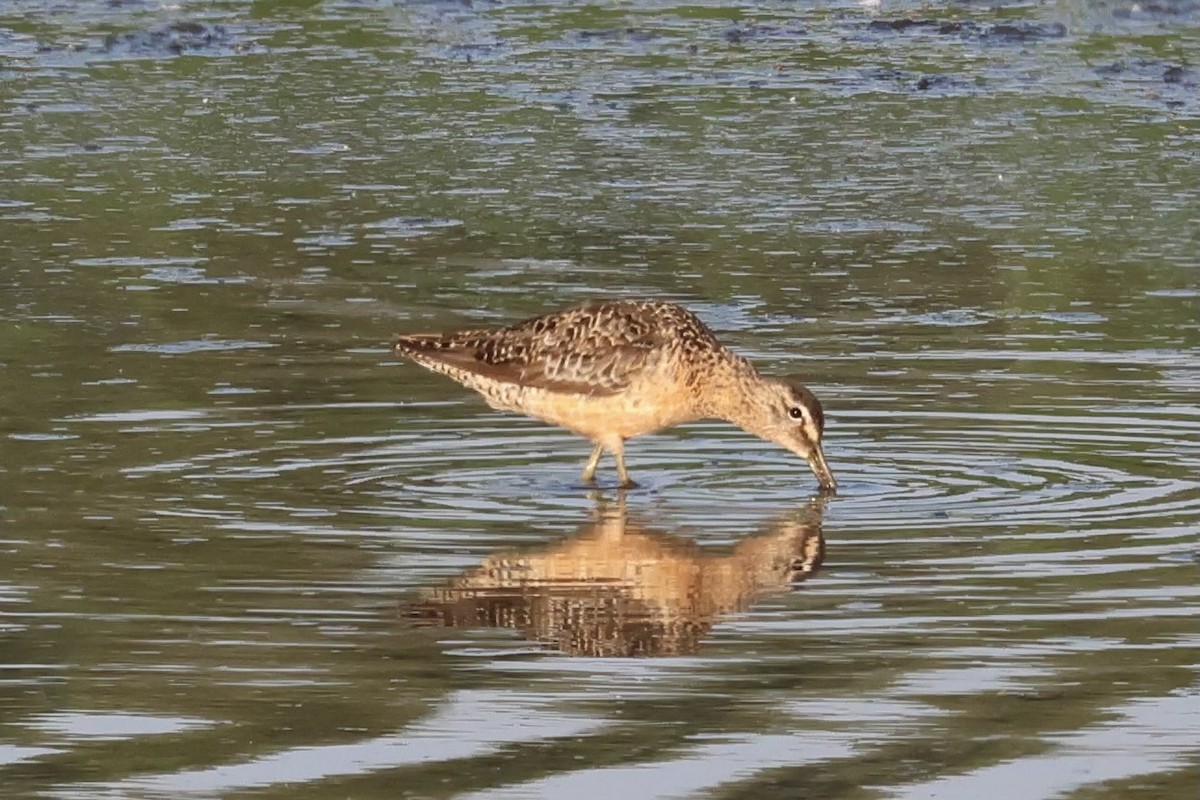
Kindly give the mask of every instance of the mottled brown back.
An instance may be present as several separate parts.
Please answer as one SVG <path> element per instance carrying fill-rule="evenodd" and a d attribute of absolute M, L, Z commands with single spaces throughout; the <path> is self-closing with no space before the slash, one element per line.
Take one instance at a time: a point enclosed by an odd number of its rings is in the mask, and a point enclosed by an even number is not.
<path fill-rule="evenodd" d="M 393 349 L 427 367 L 461 380 L 468 376 L 478 376 L 502 382 L 556 391 L 602 396 L 618 393 L 671 352 L 723 351 L 712 332 L 689 311 L 673 304 L 658 301 L 596 301 L 552 314 L 532 318 L 496 331 L 469 330 L 443 334 L 401 335 L 394 340 Z"/>

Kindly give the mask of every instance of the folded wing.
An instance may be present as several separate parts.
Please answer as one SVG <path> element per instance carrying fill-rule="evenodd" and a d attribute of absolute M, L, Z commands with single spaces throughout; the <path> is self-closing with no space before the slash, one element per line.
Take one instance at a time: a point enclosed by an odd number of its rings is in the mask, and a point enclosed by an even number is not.
<path fill-rule="evenodd" d="M 393 350 L 433 369 L 452 375 L 458 371 L 506 383 L 591 396 L 607 396 L 620 392 L 659 363 L 663 348 L 662 330 L 630 314 L 620 319 L 621 308 L 612 304 L 596 304 L 531 319 L 497 331 L 462 331 L 444 334 L 399 335 L 394 341 Z"/>

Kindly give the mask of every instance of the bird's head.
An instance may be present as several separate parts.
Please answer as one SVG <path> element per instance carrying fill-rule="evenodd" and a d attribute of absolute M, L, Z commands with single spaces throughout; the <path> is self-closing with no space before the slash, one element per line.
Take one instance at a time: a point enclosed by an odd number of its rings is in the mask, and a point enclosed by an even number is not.
<path fill-rule="evenodd" d="M 805 386 L 772 379 L 763 379 L 763 386 L 754 394 L 752 413 L 734 422 L 761 438 L 779 445 L 806 460 L 824 491 L 836 491 L 837 484 L 826 462 L 822 448 L 822 440 L 825 423 L 822 405 L 816 396 Z"/>

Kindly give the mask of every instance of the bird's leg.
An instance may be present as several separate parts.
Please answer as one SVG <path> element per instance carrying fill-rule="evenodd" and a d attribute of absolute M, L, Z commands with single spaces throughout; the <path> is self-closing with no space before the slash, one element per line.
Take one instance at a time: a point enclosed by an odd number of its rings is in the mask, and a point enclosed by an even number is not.
<path fill-rule="evenodd" d="M 581 479 L 584 484 L 594 484 L 595 473 L 597 469 L 600 459 L 603 453 L 603 445 L 597 443 L 594 448 L 582 472 Z"/>
<path fill-rule="evenodd" d="M 629 477 L 626 467 L 624 456 L 624 441 L 618 438 L 611 449 L 615 457 L 617 466 L 618 477 L 620 481 L 619 488 L 624 489 L 630 489 L 637 488 L 638 484 Z"/>

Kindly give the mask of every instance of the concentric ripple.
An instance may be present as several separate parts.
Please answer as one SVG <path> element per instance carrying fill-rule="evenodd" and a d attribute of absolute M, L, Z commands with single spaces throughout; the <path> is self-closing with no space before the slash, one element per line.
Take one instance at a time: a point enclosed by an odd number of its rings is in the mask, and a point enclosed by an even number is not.
<path fill-rule="evenodd" d="M 1142 416 L 1136 428 L 1128 425 L 1129 414 L 1103 413 L 1070 415 L 958 413 L 930 412 L 905 416 L 922 420 L 919 436 L 905 429 L 878 441 L 857 444 L 854 471 L 847 476 L 846 486 L 862 499 L 855 506 L 860 522 L 876 527 L 905 527 L 922 514 L 1001 525 L 1078 525 L 1161 518 L 1178 521 L 1181 515 L 1200 515 L 1200 441 L 1182 434 L 1186 419 Z"/>
<path fill-rule="evenodd" d="M 1120 409 L 1103 412 L 1041 413 L 910 412 L 892 429 L 873 411 L 841 411 L 827 437 L 826 451 L 841 488 L 831 507 L 838 525 L 846 528 L 903 529 L 949 521 L 987 526 L 1060 528 L 1074 526 L 1200 520 L 1200 444 L 1195 433 L 1195 412 L 1141 414 L 1137 426 L 1126 425 L 1131 411 Z M 267 482 L 285 509 L 301 503 L 295 492 L 337 495 L 345 510 L 367 523 L 387 525 L 399 519 L 479 523 L 587 509 L 596 493 L 577 479 L 590 444 L 566 432 L 483 410 L 464 400 L 445 409 L 393 409 L 399 431 L 365 437 L 279 437 L 260 447 L 197 454 L 183 459 L 127 469 L 130 477 L 213 482 Z M 808 467 L 797 457 L 721 423 L 702 423 L 631 441 L 628 451 L 630 470 L 641 486 L 629 496 L 684 509 L 699 524 L 715 522 L 722 510 L 769 514 L 801 503 L 817 491 Z M 263 409 L 242 408 L 187 421 L 189 431 L 234 424 L 221 416 L 262 415 Z M 319 419 L 347 411 L 343 406 L 325 405 L 285 411 L 294 426 L 297 413 Z M 616 493 L 611 460 L 602 461 L 599 490 Z M 292 433 L 281 418 L 267 424 Z"/>

